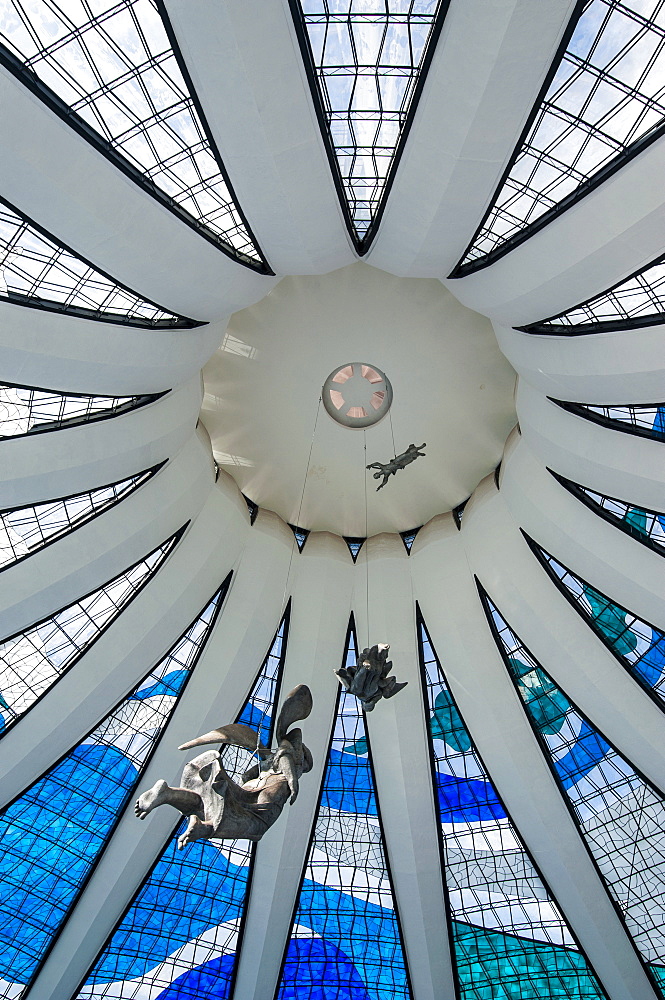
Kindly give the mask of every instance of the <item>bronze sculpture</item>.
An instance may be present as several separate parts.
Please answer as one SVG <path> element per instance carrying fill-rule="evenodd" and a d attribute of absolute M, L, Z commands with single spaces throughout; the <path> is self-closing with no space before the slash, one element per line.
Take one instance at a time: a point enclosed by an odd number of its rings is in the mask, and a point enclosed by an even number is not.
<path fill-rule="evenodd" d="M 375 469 L 380 470 L 373 474 L 373 478 L 378 479 L 383 476 L 383 482 L 377 487 L 377 491 L 384 487 L 388 481 L 388 478 L 414 461 L 419 457 L 425 457 L 422 451 L 426 446 L 426 443 L 420 446 L 415 446 L 415 444 L 410 444 L 406 451 L 395 457 L 387 463 L 383 464 L 378 462 L 372 463 L 366 466 L 367 469 Z"/>
<path fill-rule="evenodd" d="M 278 818 L 288 799 L 292 805 L 298 794 L 299 777 L 313 768 L 310 750 L 303 744 L 301 730 L 289 728 L 294 722 L 308 717 L 312 708 L 311 690 L 305 685 L 298 685 L 286 698 L 279 715 L 276 727 L 277 748 L 274 752 L 260 744 L 259 733 L 245 724 L 229 724 L 182 745 L 181 750 L 212 743 L 222 743 L 222 749 L 205 751 L 184 766 L 181 787 L 172 788 L 162 779 L 136 800 L 135 811 L 139 819 L 143 819 L 156 807 L 163 804 L 171 805 L 189 817 L 188 827 L 178 840 L 179 850 L 196 839 L 246 839 L 257 842 Z M 256 752 L 261 760 L 242 775 L 242 783 L 238 784 L 225 770 L 222 760 L 223 746 L 237 746 Z"/>
<path fill-rule="evenodd" d="M 405 687 L 408 682 L 397 682 L 395 676 L 389 676 L 393 663 L 386 658 L 390 647 L 386 644 L 378 644 L 363 650 L 355 666 L 344 667 L 334 672 L 348 691 L 356 696 L 366 712 L 372 711 L 379 699 L 392 697 Z"/>

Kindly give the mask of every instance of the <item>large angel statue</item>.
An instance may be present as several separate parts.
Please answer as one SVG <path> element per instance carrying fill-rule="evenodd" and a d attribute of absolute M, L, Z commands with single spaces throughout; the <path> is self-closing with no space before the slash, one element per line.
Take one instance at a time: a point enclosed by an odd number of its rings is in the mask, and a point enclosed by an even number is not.
<path fill-rule="evenodd" d="M 179 850 L 196 839 L 246 839 L 257 842 L 278 818 L 287 799 L 292 805 L 298 794 L 299 777 L 312 769 L 312 755 L 303 742 L 300 728 L 291 728 L 294 722 L 307 718 L 312 710 L 312 697 L 309 687 L 301 684 L 291 691 L 284 702 L 276 724 L 277 748 L 274 752 L 261 745 L 258 732 L 243 724 L 229 724 L 182 745 L 181 750 L 212 743 L 242 747 L 258 753 L 261 760 L 242 775 L 242 783 L 238 784 L 226 771 L 222 762 L 221 750 L 211 750 L 204 752 L 185 765 L 180 788 L 170 787 L 165 780 L 160 780 L 138 798 L 134 809 L 139 819 L 143 819 L 156 807 L 163 804 L 171 805 L 190 818 L 187 828 L 178 841 Z"/>
<path fill-rule="evenodd" d="M 389 644 L 377 644 L 369 648 L 364 648 L 355 665 L 340 668 L 334 672 L 345 688 L 359 700 L 365 712 L 372 711 L 379 700 L 392 697 L 404 688 L 408 682 L 397 682 L 395 677 L 390 675 L 393 663 L 387 659 Z"/>
<path fill-rule="evenodd" d="M 382 482 L 377 488 L 377 492 L 387 484 L 389 477 L 413 462 L 419 457 L 425 457 L 423 450 L 426 446 L 426 442 L 419 447 L 412 443 L 408 447 L 403 453 L 394 457 L 387 463 L 374 462 L 366 466 L 367 470 L 374 469 L 380 470 L 373 474 L 373 478 L 378 479 L 384 477 Z"/>

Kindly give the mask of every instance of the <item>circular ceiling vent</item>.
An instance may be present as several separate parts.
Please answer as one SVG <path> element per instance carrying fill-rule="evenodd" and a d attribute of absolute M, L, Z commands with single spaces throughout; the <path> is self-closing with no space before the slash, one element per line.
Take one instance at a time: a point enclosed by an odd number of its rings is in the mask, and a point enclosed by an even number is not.
<path fill-rule="evenodd" d="M 384 417 L 390 408 L 393 396 L 392 386 L 385 374 L 375 366 L 359 362 L 353 362 L 340 367 L 330 374 L 323 385 L 322 396 L 325 409 L 335 421 L 347 427 L 362 428 L 376 423 Z"/>

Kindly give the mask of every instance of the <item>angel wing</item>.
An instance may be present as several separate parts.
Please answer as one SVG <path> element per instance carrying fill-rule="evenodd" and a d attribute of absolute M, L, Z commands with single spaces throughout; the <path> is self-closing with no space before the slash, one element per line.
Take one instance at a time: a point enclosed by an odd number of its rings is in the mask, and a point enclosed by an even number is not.
<path fill-rule="evenodd" d="M 231 723 L 214 730 L 182 745 L 178 749 L 185 750 L 195 747 L 210 744 L 218 744 L 238 746 L 256 752 L 258 742 L 258 752 L 261 757 L 269 757 L 271 751 L 260 743 L 259 734 L 251 727 L 241 723 Z"/>

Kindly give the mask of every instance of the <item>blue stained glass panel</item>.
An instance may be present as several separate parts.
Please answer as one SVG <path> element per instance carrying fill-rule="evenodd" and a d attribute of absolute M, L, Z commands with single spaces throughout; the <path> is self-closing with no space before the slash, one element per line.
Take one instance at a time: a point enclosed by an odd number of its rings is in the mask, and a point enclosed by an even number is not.
<path fill-rule="evenodd" d="M 229 1000 L 236 964 L 236 954 L 249 885 L 255 845 L 245 840 L 221 841 L 195 841 L 179 852 L 176 840 L 186 827 L 183 820 L 173 834 L 77 993 L 77 1000 L 132 1000 L 143 996 L 157 1000 Z M 237 721 L 259 728 L 264 745 L 271 745 L 274 712 L 278 699 L 288 634 L 288 608 Z M 252 763 L 249 753 L 229 746 L 223 751 L 225 768 L 235 777 Z"/>
<path fill-rule="evenodd" d="M 159 569 L 182 535 L 182 529 L 164 543 L 137 563 L 98 589 L 23 632 L 8 638 L 0 644 L 0 736 L 5 732 L 70 669 L 112 623 Z"/>
<path fill-rule="evenodd" d="M 665 964 L 665 846 L 662 835 L 665 824 L 665 799 L 603 736 L 568 698 L 512 631 L 489 598 L 483 595 L 489 620 L 503 658 L 553 773 L 570 805 L 574 819 L 610 895 L 615 902 L 633 942 L 656 983 L 661 975 L 654 967 Z"/>
<path fill-rule="evenodd" d="M 556 474 L 556 479 L 567 489 L 590 508 L 629 534 L 635 539 L 652 548 L 660 554 L 665 556 L 665 513 L 659 512 L 644 508 L 601 494 L 572 482 Z"/>
<path fill-rule="evenodd" d="M 604 994 L 557 905 L 542 880 L 498 796 L 455 703 L 423 622 L 419 622 L 419 638 L 435 776 L 438 789 L 445 879 L 461 1000 L 475 1000 L 479 997 L 499 997 L 512 1000 L 531 998 L 605 998 Z M 450 794 L 450 778 L 455 780 L 454 794 Z"/>
<path fill-rule="evenodd" d="M 383 1000 L 412 997 L 381 829 L 364 718 L 356 698 L 343 690 L 339 700 L 315 825 L 276 1000 L 320 1000 L 327 997 L 344 997 L 350 1000 Z M 357 663 L 356 633 L 350 629 L 345 661 L 347 666 Z"/>
<path fill-rule="evenodd" d="M 353 538 L 345 537 L 344 539 L 355 563 L 359 553 L 366 539 L 362 538 Z"/>
<path fill-rule="evenodd" d="M 649 692 L 660 702 L 665 702 L 665 634 L 614 602 L 557 562 L 551 555 L 529 540 L 536 555 L 555 581 L 562 585 L 563 591 L 571 603 L 618 659 Z"/>
<path fill-rule="evenodd" d="M 229 582 L 228 578 L 199 616 L 163 658 L 116 709 L 75 748 L 7 808 L 0 818 L 0 837 L 4 848 L 0 862 L 0 879 L 5 889 L 0 906 L 0 996 L 16 1000 L 30 983 L 110 837 L 123 809 L 127 804 L 199 658 L 214 625 Z"/>
<path fill-rule="evenodd" d="M 153 469 L 129 478 L 91 491 L 39 504 L 0 511 L 0 568 L 13 564 L 58 539 L 119 502 L 148 480 L 158 469 Z"/>

